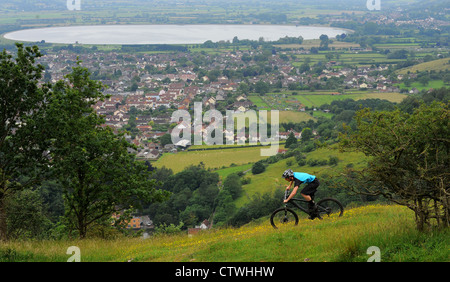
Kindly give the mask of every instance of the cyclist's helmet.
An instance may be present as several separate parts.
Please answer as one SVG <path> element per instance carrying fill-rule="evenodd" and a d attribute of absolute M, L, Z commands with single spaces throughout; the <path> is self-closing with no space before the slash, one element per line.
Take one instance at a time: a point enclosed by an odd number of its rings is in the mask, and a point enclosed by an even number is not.
<path fill-rule="evenodd" d="M 294 172 L 293 173 L 292 169 L 288 169 L 285 171 L 284 172 L 282 176 L 283 178 L 287 178 L 293 176 Z"/>

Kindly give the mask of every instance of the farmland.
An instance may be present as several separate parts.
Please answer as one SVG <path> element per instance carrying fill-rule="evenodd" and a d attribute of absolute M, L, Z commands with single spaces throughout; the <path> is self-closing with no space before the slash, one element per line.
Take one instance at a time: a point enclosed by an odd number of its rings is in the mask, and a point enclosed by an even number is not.
<path fill-rule="evenodd" d="M 280 93 L 269 93 L 264 96 L 250 96 L 249 99 L 261 109 L 271 109 L 284 110 L 288 109 L 298 111 L 300 107 L 306 107 L 310 108 L 319 107 L 325 104 L 331 104 L 332 101 L 350 99 L 356 100 L 369 99 L 381 99 L 396 103 L 401 102 L 406 96 L 406 94 L 382 92 L 356 91 L 349 91 L 343 94 L 330 91 L 318 91 L 314 92 L 306 91 L 287 91 Z M 305 120 L 305 116 L 300 115 L 300 113 L 294 114 L 280 113 L 280 120 L 291 120 L 295 119 L 298 122 Z"/>
<path fill-rule="evenodd" d="M 408 72 L 412 73 L 430 71 L 436 71 L 436 72 L 449 70 L 450 68 L 450 59 L 446 58 L 443 59 L 435 60 L 428 62 L 421 63 L 407 68 L 401 69 L 397 72 L 400 74 L 407 74 Z"/>
<path fill-rule="evenodd" d="M 220 149 L 222 150 L 189 151 L 179 152 L 175 154 L 164 154 L 159 160 L 154 163 L 154 167 L 162 167 L 164 166 L 171 169 L 176 173 L 181 171 L 189 165 L 198 165 L 201 161 L 205 166 L 207 168 L 216 169 L 229 166 L 233 164 L 238 165 L 242 165 L 255 162 L 264 158 L 261 154 L 261 147 L 241 147 L 243 148 Z"/>

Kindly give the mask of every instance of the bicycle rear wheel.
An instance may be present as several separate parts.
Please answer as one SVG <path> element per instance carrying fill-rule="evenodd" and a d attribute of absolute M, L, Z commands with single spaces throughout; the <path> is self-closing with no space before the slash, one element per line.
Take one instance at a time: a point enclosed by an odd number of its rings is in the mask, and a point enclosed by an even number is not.
<path fill-rule="evenodd" d="M 332 216 L 336 216 L 340 217 L 343 215 L 344 211 L 343 205 L 337 200 L 333 198 L 324 198 L 317 203 L 317 213 L 319 218 L 323 218 L 324 216 L 328 216 L 328 217 Z"/>
<path fill-rule="evenodd" d="M 279 208 L 272 213 L 270 220 L 272 226 L 276 229 L 282 226 L 293 226 L 297 225 L 299 220 L 297 214 L 292 210 L 288 208 Z"/>

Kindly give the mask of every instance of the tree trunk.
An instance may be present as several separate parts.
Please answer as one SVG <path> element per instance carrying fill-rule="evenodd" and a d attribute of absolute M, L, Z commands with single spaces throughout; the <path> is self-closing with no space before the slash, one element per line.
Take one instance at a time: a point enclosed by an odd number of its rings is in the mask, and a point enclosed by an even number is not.
<path fill-rule="evenodd" d="M 8 240 L 7 229 L 7 221 L 6 208 L 4 203 L 5 201 L 4 196 L 1 196 L 0 194 L 0 241 L 6 241 Z"/>
<path fill-rule="evenodd" d="M 84 239 L 86 237 L 87 229 L 86 224 L 85 224 L 83 219 L 79 219 L 79 237 L 80 239 Z"/>

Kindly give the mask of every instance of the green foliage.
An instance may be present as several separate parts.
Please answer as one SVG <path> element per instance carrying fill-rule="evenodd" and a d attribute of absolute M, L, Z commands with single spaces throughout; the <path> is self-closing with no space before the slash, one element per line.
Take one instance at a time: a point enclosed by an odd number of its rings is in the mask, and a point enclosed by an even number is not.
<path fill-rule="evenodd" d="M 215 210 L 214 217 L 214 219 L 215 225 L 219 225 L 226 224 L 228 221 L 236 211 L 236 208 L 232 197 L 229 191 L 225 190 L 224 190 L 219 193 L 217 200 L 217 206 Z"/>
<path fill-rule="evenodd" d="M 213 212 L 216 203 L 216 199 L 219 194 L 219 190 L 217 185 L 219 181 L 219 177 L 217 173 L 211 172 L 205 169 L 204 165 L 201 164 L 196 166 L 192 165 L 177 174 L 167 174 L 160 180 L 164 181 L 162 188 L 163 189 L 172 193 L 171 197 L 166 201 L 162 203 L 156 203 L 152 204 L 146 208 L 155 225 L 164 224 L 177 224 L 182 220 L 185 228 L 194 226 L 205 219 L 209 219 Z M 156 169 L 155 175 L 157 176 L 160 169 Z"/>
<path fill-rule="evenodd" d="M 168 144 L 172 144 L 172 142 L 171 135 L 169 134 L 164 134 L 161 138 L 161 146 L 163 146 L 163 147 Z"/>
<path fill-rule="evenodd" d="M 104 222 L 114 213 L 124 209 L 139 208 L 142 203 L 163 200 L 169 194 L 154 189 L 155 182 L 149 178 L 151 173 L 145 165 L 134 160 L 134 156 L 129 154 L 127 150 L 130 145 L 121 135 L 114 134 L 111 129 L 100 127 L 103 121 L 93 110 L 91 106 L 97 101 L 104 98 L 100 91 L 103 85 L 89 78 L 90 72 L 78 65 L 67 77 L 67 81 L 60 81 L 55 84 L 52 95 L 48 100 L 48 110 L 44 124 L 49 130 L 53 142 L 50 153 L 52 158 L 52 171 L 63 187 L 66 211 L 65 216 L 69 219 L 70 227 L 77 230 L 81 239 L 86 236 L 88 227 L 95 223 Z"/>
<path fill-rule="evenodd" d="M 172 224 L 174 223 L 168 224 L 170 225 L 164 223 L 157 226 L 155 226 L 154 235 L 163 235 L 161 234 L 171 235 L 176 234 L 182 232 L 182 228 L 184 225 L 183 221 L 182 223 L 181 221 L 178 225 Z"/>
<path fill-rule="evenodd" d="M 48 85 L 39 86 L 38 81 L 42 76 L 43 66 L 35 64 L 35 60 L 41 56 L 37 47 L 25 47 L 21 44 L 17 44 L 17 57 L 15 58 L 4 50 L 0 55 L 0 186 L 0 240 L 7 239 L 7 227 L 5 211 L 5 200 L 18 191 L 42 180 L 49 163 L 47 152 L 49 143 L 47 137 L 48 131 L 42 128 L 41 120 L 45 118 L 45 111 L 46 105 L 44 101 L 49 97 Z"/>
<path fill-rule="evenodd" d="M 228 222 L 233 226 L 241 226 L 252 221 L 252 220 L 260 218 L 264 216 L 270 215 L 275 209 L 280 207 L 280 201 L 284 192 L 282 189 L 278 189 L 270 193 L 263 193 L 265 194 L 258 193 L 253 196 L 250 202 L 249 202 L 238 210 Z"/>
<path fill-rule="evenodd" d="M 449 114 L 449 104 L 435 102 L 429 105 L 423 104 L 411 114 L 397 110 L 389 112 L 375 112 L 365 108 L 356 114 L 357 130 L 342 136 L 341 146 L 345 148 L 354 148 L 371 157 L 366 169 L 361 171 L 361 183 L 358 187 L 365 187 L 365 192 L 355 186 L 354 190 L 358 192 L 373 195 L 382 195 L 390 200 L 408 207 L 416 212 L 417 228 L 422 231 L 429 225 L 434 217 L 436 226 L 448 226 L 450 212 L 448 190 L 449 162 L 448 151 L 450 147 Z"/>
<path fill-rule="evenodd" d="M 38 191 L 34 191 L 30 189 L 25 189 L 16 193 L 8 198 L 6 205 L 8 226 L 8 238 L 13 239 L 41 238 L 45 238 L 46 233 L 50 228 L 51 224 L 50 220 L 46 217 L 42 198 Z M 26 202 L 26 205 L 22 204 Z"/>
<path fill-rule="evenodd" d="M 288 137 L 285 144 L 285 148 L 290 148 L 292 144 L 293 145 L 297 145 L 297 138 L 296 140 L 295 136 L 293 132 L 291 132 Z"/>
<path fill-rule="evenodd" d="M 264 161 L 259 161 L 255 163 L 252 167 L 252 173 L 255 174 L 259 174 L 264 172 L 265 170 L 265 166 L 263 162 Z"/>
<path fill-rule="evenodd" d="M 242 188 L 241 181 L 240 177 L 236 174 L 231 174 L 225 179 L 223 189 L 224 191 L 228 191 L 234 201 L 236 199 L 241 195 L 242 191 Z"/>
<path fill-rule="evenodd" d="M 311 128 L 310 128 L 307 127 L 302 130 L 302 136 L 301 134 L 302 140 L 302 142 L 306 142 L 310 140 L 313 136 Z"/>

